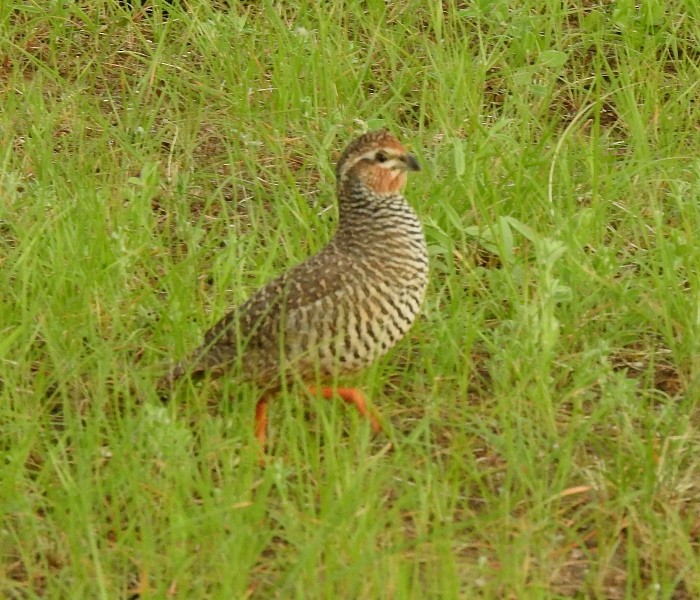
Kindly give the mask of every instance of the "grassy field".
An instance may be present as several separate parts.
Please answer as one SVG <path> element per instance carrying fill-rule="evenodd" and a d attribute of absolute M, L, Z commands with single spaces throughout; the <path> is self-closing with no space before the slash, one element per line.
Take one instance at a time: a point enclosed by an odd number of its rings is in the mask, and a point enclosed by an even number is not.
<path fill-rule="evenodd" d="M 11 0 L 0 3 L 0 546 L 0 598 L 265 598 L 510 598 L 690 599 L 700 597 L 700 54 L 700 4 L 695 0 L 592 0 L 452 1 L 220 2 L 151 0 L 152 9 L 125 8 L 115 0 Z M 251 427 L 256 391 L 225 381 L 184 388 L 165 406 L 159 401 L 154 384 L 166 367 L 198 344 L 205 329 L 258 286 L 323 246 L 335 229 L 334 160 L 354 135 L 385 124 L 419 157 L 424 169 L 411 178 L 406 194 L 424 220 L 431 256 L 431 283 L 421 319 L 392 354 L 355 379 L 382 415 L 387 433 L 374 437 L 353 410 L 291 390 L 272 404 L 268 466 L 261 469 Z"/>

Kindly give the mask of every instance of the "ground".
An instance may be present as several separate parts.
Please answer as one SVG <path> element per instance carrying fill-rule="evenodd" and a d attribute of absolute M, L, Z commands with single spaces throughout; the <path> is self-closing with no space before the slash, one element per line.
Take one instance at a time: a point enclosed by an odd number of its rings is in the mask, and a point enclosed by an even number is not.
<path fill-rule="evenodd" d="M 77 0 L 66 2 L 8 0 L 0 5 L 4 44 L 0 59 L 0 447 L 0 596 L 7 598 L 697 598 L 700 594 L 700 421 L 697 404 L 700 388 L 700 5 L 693 0 L 564 2 L 548 0 L 270 2 Z M 258 286 L 323 246 L 335 228 L 334 160 L 355 134 L 386 125 L 418 156 L 424 169 L 409 180 L 407 195 L 425 224 L 431 259 L 431 283 L 420 320 L 391 354 L 351 382 L 364 390 L 384 420 L 385 433 L 378 436 L 348 407 L 290 389 L 271 406 L 267 466 L 261 467 L 252 427 L 256 391 L 230 380 L 185 386 L 163 405 L 154 386 L 167 367 L 197 345 L 205 329 Z"/>

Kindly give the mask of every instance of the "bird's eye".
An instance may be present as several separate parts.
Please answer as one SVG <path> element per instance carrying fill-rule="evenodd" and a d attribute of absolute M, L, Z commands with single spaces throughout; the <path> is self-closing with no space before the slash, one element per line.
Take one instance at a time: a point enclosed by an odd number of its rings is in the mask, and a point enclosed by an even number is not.
<path fill-rule="evenodd" d="M 382 163 L 387 161 L 388 157 L 386 153 L 382 151 L 378 151 L 375 156 L 376 161 Z"/>

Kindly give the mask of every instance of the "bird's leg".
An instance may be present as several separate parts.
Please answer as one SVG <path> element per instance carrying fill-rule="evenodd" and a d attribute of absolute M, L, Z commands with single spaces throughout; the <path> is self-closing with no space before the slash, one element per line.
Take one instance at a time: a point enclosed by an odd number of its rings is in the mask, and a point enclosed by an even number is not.
<path fill-rule="evenodd" d="M 382 425 L 375 415 L 367 409 L 366 402 L 363 394 L 358 390 L 354 388 L 344 388 L 322 387 L 318 389 L 313 387 L 309 387 L 309 392 L 313 395 L 319 395 L 326 399 L 331 399 L 337 395 L 339 397 L 347 403 L 354 405 L 360 414 L 369 420 L 372 430 L 376 433 L 382 431 Z"/>
<path fill-rule="evenodd" d="M 267 435 L 267 416 L 268 396 L 264 394 L 259 400 L 256 406 L 254 432 L 263 452 L 265 447 Z"/>

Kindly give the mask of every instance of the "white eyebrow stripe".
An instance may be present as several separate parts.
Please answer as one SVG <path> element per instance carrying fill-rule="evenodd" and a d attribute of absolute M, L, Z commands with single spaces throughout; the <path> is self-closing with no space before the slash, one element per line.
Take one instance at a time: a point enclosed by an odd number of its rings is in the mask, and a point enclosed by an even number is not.
<path fill-rule="evenodd" d="M 387 156 L 387 160 L 380 164 L 384 165 L 387 167 L 392 166 L 399 163 L 401 154 L 391 148 L 380 147 L 372 150 L 370 150 L 363 154 L 358 156 L 351 164 L 355 164 L 360 161 L 366 159 L 373 159 L 378 151 L 384 152 Z"/>

